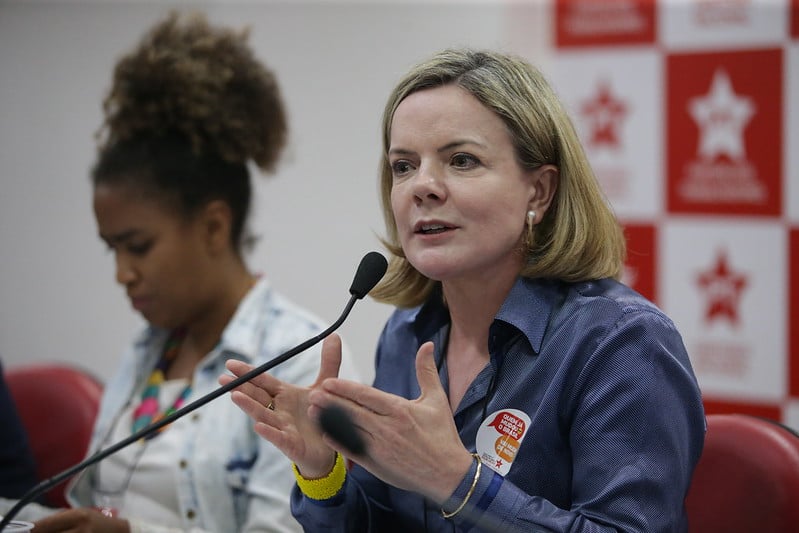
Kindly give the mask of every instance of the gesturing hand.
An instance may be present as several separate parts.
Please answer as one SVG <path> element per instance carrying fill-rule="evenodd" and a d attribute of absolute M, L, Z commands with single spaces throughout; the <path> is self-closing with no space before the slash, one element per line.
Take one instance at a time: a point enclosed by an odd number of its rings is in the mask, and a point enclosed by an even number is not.
<path fill-rule="evenodd" d="M 460 440 L 446 394 L 440 381 L 433 357 L 433 343 L 426 343 L 420 347 L 416 357 L 416 373 L 421 392 L 418 398 L 410 400 L 358 383 L 339 379 L 327 379 L 309 395 L 311 416 L 316 418 L 323 407 L 332 403 L 347 410 L 364 437 L 367 451 L 365 455 L 353 457 L 355 461 L 380 479 L 399 488 L 418 492 L 440 503 L 449 497 L 469 468 L 473 459 Z M 326 437 L 328 443 L 343 453 L 347 452 L 339 444 Z"/>
<path fill-rule="evenodd" d="M 332 469 L 335 459 L 335 452 L 323 441 L 315 419 L 309 418 L 308 413 L 310 392 L 328 378 L 335 378 L 338 374 L 341 361 L 341 341 L 338 335 L 332 334 L 323 342 L 320 371 L 316 381 L 311 387 L 300 387 L 280 381 L 267 373 L 263 373 L 233 390 L 231 394 L 233 402 L 255 421 L 254 428 L 257 434 L 271 442 L 296 464 L 301 473 L 308 478 L 324 477 Z M 239 361 L 230 360 L 225 365 L 237 378 L 254 368 Z M 232 381 L 235 377 L 223 374 L 218 380 L 223 385 Z"/>
<path fill-rule="evenodd" d="M 80 508 L 67 510 L 44 518 L 35 523 L 33 530 L 37 533 L 77 532 L 90 533 L 130 533 L 129 523 L 125 520 L 105 516 L 99 512 L 91 509 Z"/>

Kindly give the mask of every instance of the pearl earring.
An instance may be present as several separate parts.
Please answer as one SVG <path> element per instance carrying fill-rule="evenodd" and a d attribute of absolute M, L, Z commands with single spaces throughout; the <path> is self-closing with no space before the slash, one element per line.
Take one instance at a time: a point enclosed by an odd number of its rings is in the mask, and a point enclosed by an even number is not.
<path fill-rule="evenodd" d="M 529 249 L 533 246 L 534 238 L 534 226 L 536 214 L 534 210 L 528 210 L 526 217 L 526 231 L 524 237 L 524 243 L 526 248 Z"/>

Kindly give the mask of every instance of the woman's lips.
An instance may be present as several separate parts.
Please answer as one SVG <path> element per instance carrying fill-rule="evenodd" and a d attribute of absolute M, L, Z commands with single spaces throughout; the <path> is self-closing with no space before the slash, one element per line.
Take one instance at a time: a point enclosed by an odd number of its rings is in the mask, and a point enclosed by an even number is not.
<path fill-rule="evenodd" d="M 414 233 L 426 235 L 435 234 L 439 234 L 456 228 L 452 225 L 445 222 L 437 221 L 430 221 L 428 222 L 423 222 L 417 223 L 414 227 Z"/>
<path fill-rule="evenodd" d="M 130 300 L 132 306 L 135 310 L 140 311 L 148 305 L 149 299 L 145 297 L 131 297 Z"/>

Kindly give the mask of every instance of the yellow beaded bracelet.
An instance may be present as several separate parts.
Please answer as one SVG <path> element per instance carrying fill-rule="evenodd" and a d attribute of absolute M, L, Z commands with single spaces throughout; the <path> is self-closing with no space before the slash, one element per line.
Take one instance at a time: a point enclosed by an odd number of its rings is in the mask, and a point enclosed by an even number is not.
<path fill-rule="evenodd" d="M 446 519 L 452 518 L 460 512 L 464 508 L 474 492 L 481 474 L 482 461 L 480 455 L 476 452 L 471 454 L 477 462 L 476 471 L 472 483 L 468 491 L 460 505 L 453 511 L 449 513 L 445 512 L 442 507 L 441 511 L 442 516 Z"/>
<path fill-rule="evenodd" d="M 342 455 L 337 453 L 333 468 L 327 476 L 317 479 L 308 479 L 304 478 L 297 468 L 296 464 L 292 464 L 293 469 L 298 486 L 304 495 L 315 500 L 325 500 L 331 498 L 337 494 L 343 486 L 346 476 L 346 467 Z"/>

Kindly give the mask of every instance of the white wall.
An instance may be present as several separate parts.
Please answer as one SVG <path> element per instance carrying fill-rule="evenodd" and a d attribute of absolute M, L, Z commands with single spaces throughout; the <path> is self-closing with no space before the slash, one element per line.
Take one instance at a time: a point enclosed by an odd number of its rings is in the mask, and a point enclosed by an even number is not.
<path fill-rule="evenodd" d="M 383 229 L 378 203 L 376 173 L 379 150 L 379 123 L 384 101 L 399 76 L 414 63 L 447 46 L 489 47 L 518 52 L 546 70 L 549 42 L 546 4 L 534 1 L 524 6 L 490 2 L 297 2 L 117 2 L 0 0 L 0 356 L 7 367 L 38 361 L 67 361 L 90 369 L 107 379 L 128 342 L 142 324 L 113 280 L 113 258 L 98 239 L 91 210 L 88 172 L 94 157 L 93 133 L 101 122 L 100 101 L 110 81 L 113 61 L 134 45 L 143 31 L 167 12 L 170 7 L 204 7 L 213 22 L 252 27 L 251 42 L 260 57 L 277 72 L 289 111 L 292 131 L 289 150 L 275 178 L 258 178 L 258 192 L 252 225 L 262 240 L 250 260 L 252 268 L 266 273 L 280 289 L 327 320 L 334 321 L 349 297 L 348 288 L 361 255 L 370 250 L 382 250 L 376 237 Z M 374 344 L 390 309 L 368 299 L 358 304 L 341 331 L 367 377 L 371 379 Z"/>

